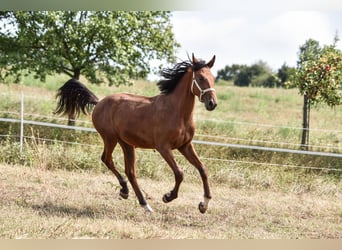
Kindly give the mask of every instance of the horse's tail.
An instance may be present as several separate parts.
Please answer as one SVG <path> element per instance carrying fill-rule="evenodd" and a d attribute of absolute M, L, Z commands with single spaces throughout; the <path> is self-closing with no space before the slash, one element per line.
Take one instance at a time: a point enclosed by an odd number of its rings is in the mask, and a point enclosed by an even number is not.
<path fill-rule="evenodd" d="M 70 117 L 77 118 L 81 112 L 81 111 L 85 114 L 89 114 L 91 106 L 96 105 L 99 101 L 93 92 L 89 90 L 86 86 L 76 79 L 73 78 L 68 81 L 61 87 L 58 90 L 56 96 L 57 102 L 57 106 L 54 112 L 56 114 L 66 114 Z"/>

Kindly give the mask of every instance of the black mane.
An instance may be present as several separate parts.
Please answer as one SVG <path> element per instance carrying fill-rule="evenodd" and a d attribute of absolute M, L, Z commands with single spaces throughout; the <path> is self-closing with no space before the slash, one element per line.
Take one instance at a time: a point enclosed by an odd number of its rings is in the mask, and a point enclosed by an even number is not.
<path fill-rule="evenodd" d="M 190 61 L 185 61 L 175 64 L 175 66 L 171 68 L 167 68 L 162 70 L 160 73 L 161 76 L 165 78 L 157 83 L 157 85 L 162 94 L 168 94 L 172 92 L 176 87 L 180 80 L 184 75 L 187 71 L 190 66 L 195 71 L 196 71 L 206 66 L 205 61 L 201 60 L 200 61 L 194 64 Z"/>

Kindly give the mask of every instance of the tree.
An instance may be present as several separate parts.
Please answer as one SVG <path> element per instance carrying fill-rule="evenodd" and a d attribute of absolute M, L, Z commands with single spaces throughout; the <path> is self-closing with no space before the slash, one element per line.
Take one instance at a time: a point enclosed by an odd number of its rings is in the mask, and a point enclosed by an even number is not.
<path fill-rule="evenodd" d="M 174 51 L 179 45 L 175 41 L 170 22 L 170 12 L 157 11 L 151 12 L 101 11 L 35 11 L 31 12 L 0 12 L 1 25 L 0 30 L 0 67 L 4 76 L 13 75 L 20 79 L 22 72 L 34 73 L 35 77 L 45 81 L 46 74 L 57 73 L 64 73 L 71 77 L 78 79 L 83 74 L 90 82 L 95 83 L 107 81 L 110 85 L 126 83 L 133 77 L 145 77 L 151 70 L 149 61 L 153 59 L 165 59 L 170 62 L 174 60 Z"/>
<path fill-rule="evenodd" d="M 287 65 L 286 64 L 285 62 L 278 70 L 277 72 L 277 76 L 279 79 L 281 88 L 286 86 L 286 82 L 288 82 L 295 73 L 296 69 L 293 67 L 291 67 Z"/>
<path fill-rule="evenodd" d="M 277 86 L 279 81 L 275 74 L 273 73 L 271 68 L 269 67 L 267 63 L 261 60 L 256 63 L 253 64 L 249 69 L 251 77 L 251 81 L 250 85 L 252 86 L 259 87 L 275 87 Z"/>
<path fill-rule="evenodd" d="M 227 81 L 234 81 L 239 73 L 240 73 L 243 68 L 247 66 L 244 65 L 234 64 L 230 65 L 232 66 L 226 65 L 223 69 L 219 70 L 218 70 L 217 74 L 216 81 L 220 79 Z"/>
<path fill-rule="evenodd" d="M 280 81 L 277 75 L 272 73 L 273 72 L 267 72 L 269 73 L 265 73 L 258 76 L 252 81 L 252 86 L 260 86 L 270 88 L 278 87 L 280 85 Z"/>
<path fill-rule="evenodd" d="M 238 73 L 235 78 L 234 83 L 235 86 L 246 87 L 250 85 L 251 81 L 251 74 L 248 66 L 246 65 L 242 65 Z"/>
<path fill-rule="evenodd" d="M 325 103 L 331 107 L 342 104 L 342 52 L 335 47 L 338 40 L 336 35 L 333 45 L 320 47 L 318 42 L 312 39 L 307 40 L 304 45 L 300 47 L 299 54 L 299 59 L 295 75 L 292 81 L 293 85 L 299 88 L 299 92 L 303 95 L 304 99 L 303 104 L 303 127 L 302 140 L 301 142 L 302 148 L 308 150 L 309 140 L 309 132 L 310 110 L 311 105 L 318 103 Z"/>
<path fill-rule="evenodd" d="M 270 67 L 268 66 L 266 62 L 260 60 L 250 66 L 242 65 L 239 67 L 239 71 L 237 71 L 234 82 L 234 85 L 239 86 L 246 86 L 267 87 L 274 87 L 278 85 L 279 81 L 277 77 L 272 71 Z"/>

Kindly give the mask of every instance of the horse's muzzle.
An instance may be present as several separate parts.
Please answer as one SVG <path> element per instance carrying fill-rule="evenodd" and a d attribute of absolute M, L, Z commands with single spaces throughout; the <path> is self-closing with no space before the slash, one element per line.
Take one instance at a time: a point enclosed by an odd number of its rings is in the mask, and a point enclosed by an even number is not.
<path fill-rule="evenodd" d="M 216 100 L 215 100 L 212 98 L 208 99 L 210 100 L 205 100 L 205 106 L 208 111 L 212 111 L 216 108 L 217 104 Z"/>

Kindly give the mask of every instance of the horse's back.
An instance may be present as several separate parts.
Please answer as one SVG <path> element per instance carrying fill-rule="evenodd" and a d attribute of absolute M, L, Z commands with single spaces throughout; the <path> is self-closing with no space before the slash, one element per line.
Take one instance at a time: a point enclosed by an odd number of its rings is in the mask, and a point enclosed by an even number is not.
<path fill-rule="evenodd" d="M 115 94 L 109 95 L 102 99 L 96 106 L 94 110 L 93 115 L 95 112 L 95 115 L 99 115 L 104 112 L 108 114 L 107 112 L 111 113 L 115 113 L 119 112 L 122 113 L 126 113 L 132 111 L 136 111 L 142 108 L 146 109 L 151 108 L 151 104 L 153 103 L 153 99 L 152 97 L 148 97 L 137 95 L 126 93 L 117 93 L 119 94 Z"/>
<path fill-rule="evenodd" d="M 133 131 L 135 126 L 139 126 L 144 119 L 145 119 L 147 114 L 151 113 L 153 109 L 154 97 L 147 97 L 125 93 L 121 93 L 117 94 L 114 94 L 107 96 L 100 101 L 95 107 L 92 113 L 92 118 L 94 126 L 100 134 L 107 133 L 117 133 L 124 130 L 128 128 Z"/>

